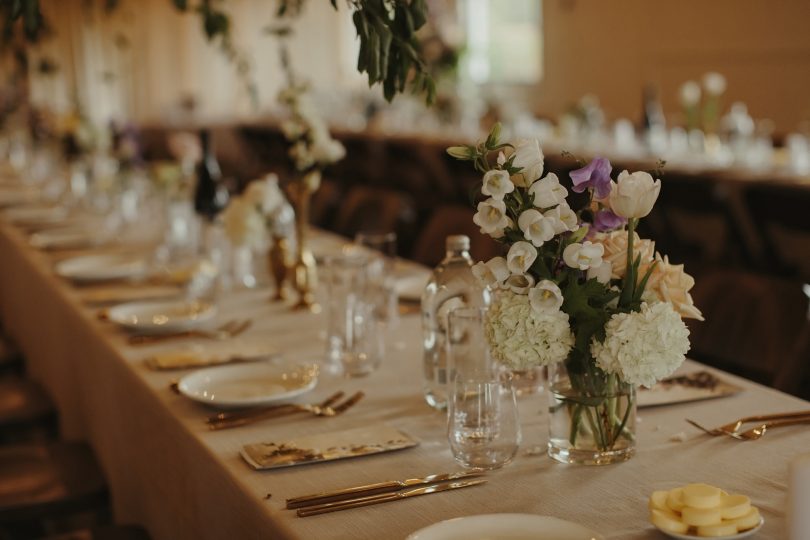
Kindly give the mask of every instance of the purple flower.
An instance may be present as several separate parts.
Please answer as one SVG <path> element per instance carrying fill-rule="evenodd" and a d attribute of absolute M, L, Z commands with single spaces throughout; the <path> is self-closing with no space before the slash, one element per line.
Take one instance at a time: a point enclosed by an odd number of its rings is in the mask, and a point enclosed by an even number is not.
<path fill-rule="evenodd" d="M 610 176 L 612 169 L 610 162 L 606 158 L 596 157 L 586 166 L 571 172 L 570 177 L 573 182 L 573 192 L 582 193 L 588 188 L 593 188 L 597 198 L 602 199 L 608 196 L 611 190 L 611 180 Z"/>
<path fill-rule="evenodd" d="M 625 224 L 627 220 L 617 215 L 610 210 L 604 209 L 595 213 L 593 226 L 596 231 L 603 232 L 615 229 Z"/>

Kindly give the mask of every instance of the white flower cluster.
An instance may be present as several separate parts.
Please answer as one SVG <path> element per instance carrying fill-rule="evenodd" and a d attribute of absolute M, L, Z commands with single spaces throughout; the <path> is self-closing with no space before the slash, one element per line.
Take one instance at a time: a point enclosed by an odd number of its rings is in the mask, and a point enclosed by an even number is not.
<path fill-rule="evenodd" d="M 606 336 L 603 343 L 594 340 L 591 345 L 591 353 L 597 365 L 607 373 L 617 373 L 625 382 L 649 387 L 659 380 L 669 375 L 681 365 L 689 348 L 689 331 L 679 315 L 667 301 L 651 304 L 643 304 L 640 312 L 622 313 L 614 314 L 605 326 Z"/>
<path fill-rule="evenodd" d="M 496 296 L 488 311 L 485 327 L 486 336 L 491 348 L 493 358 L 515 370 L 521 370 L 540 365 L 547 365 L 565 360 L 574 344 L 574 337 L 569 325 L 567 314 L 559 310 L 538 311 L 529 296 L 517 294 L 507 291 L 501 291 Z"/>
<path fill-rule="evenodd" d="M 278 178 L 273 174 L 268 174 L 264 179 L 253 181 L 246 188 L 242 196 L 233 197 L 223 213 L 223 222 L 227 236 L 234 245 L 259 248 L 266 242 L 268 229 L 273 221 L 273 216 L 286 205 L 286 200 L 278 184 Z"/>
<path fill-rule="evenodd" d="M 292 143 L 289 153 L 295 164 L 297 170 L 306 171 L 315 168 L 321 169 L 342 159 L 345 155 L 345 148 L 341 143 L 331 137 L 328 128 L 307 97 L 305 87 L 286 88 L 279 96 L 279 101 L 288 106 L 292 114 L 291 118 L 282 123 L 281 128 L 287 140 Z"/>

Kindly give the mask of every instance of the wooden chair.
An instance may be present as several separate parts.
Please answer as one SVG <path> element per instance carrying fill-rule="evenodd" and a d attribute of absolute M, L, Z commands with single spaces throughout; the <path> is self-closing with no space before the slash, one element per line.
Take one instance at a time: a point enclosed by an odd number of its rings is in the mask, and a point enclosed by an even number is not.
<path fill-rule="evenodd" d="M 473 223 L 474 210 L 466 206 L 456 205 L 445 205 L 436 209 L 418 236 L 411 258 L 416 261 L 430 267 L 435 267 L 445 256 L 445 240 L 447 236 L 455 234 L 464 234 L 471 238 L 471 256 L 475 261 L 486 260 L 492 257 L 502 254 L 503 250 L 501 245 L 491 238 L 480 233 L 478 226 Z"/>
<path fill-rule="evenodd" d="M 0 442 L 6 443 L 53 439 L 57 433 L 57 424 L 56 411 L 52 402 L 41 386 L 30 380 L 14 376 L 0 378 Z"/>
<path fill-rule="evenodd" d="M 412 241 L 413 228 L 415 217 L 413 201 L 407 194 L 390 190 L 360 186 L 355 186 L 348 192 L 339 210 L 335 224 L 335 231 L 347 237 L 352 238 L 360 231 L 396 232 L 398 237 L 398 246 L 400 253 L 407 252 Z"/>

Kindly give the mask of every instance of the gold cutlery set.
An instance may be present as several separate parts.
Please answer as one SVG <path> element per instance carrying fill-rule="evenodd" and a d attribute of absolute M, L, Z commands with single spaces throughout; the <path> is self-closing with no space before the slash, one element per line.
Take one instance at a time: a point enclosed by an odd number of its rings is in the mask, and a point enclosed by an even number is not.
<path fill-rule="evenodd" d="M 128 339 L 129 343 L 134 345 L 155 343 L 173 339 L 184 338 L 203 338 L 218 341 L 230 339 L 236 337 L 249 329 L 252 324 L 252 319 L 234 319 L 228 321 L 216 329 L 210 330 L 189 330 L 180 332 L 163 334 L 145 333 L 131 335 Z"/>
<path fill-rule="evenodd" d="M 306 517 L 355 508 L 402 500 L 409 498 L 479 485 L 487 482 L 481 471 L 466 471 L 466 472 L 432 475 L 426 477 L 377 483 L 291 498 L 286 500 L 286 509 L 295 509 L 298 517 Z"/>
<path fill-rule="evenodd" d="M 710 436 L 726 436 L 738 440 L 757 440 L 764 436 L 767 431 L 772 428 L 802 424 L 810 424 L 810 410 L 803 411 L 752 416 L 744 417 L 724 425 L 714 428 L 707 428 L 691 419 L 686 419 L 687 422 Z M 739 431 L 742 426 L 751 423 L 759 424 L 754 427 L 743 431 Z"/>

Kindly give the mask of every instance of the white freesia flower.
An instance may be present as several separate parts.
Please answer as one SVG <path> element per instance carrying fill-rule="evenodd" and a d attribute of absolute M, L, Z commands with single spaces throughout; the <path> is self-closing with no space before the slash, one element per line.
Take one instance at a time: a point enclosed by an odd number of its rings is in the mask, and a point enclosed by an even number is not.
<path fill-rule="evenodd" d="M 555 230 L 554 221 L 545 217 L 540 211 L 534 209 L 530 209 L 523 212 L 518 219 L 518 226 L 523 233 L 525 238 L 537 247 L 542 246 L 544 242 L 551 240 L 555 234 Z"/>
<path fill-rule="evenodd" d="M 542 314 L 550 314 L 559 311 L 563 303 L 563 295 L 558 285 L 552 281 L 548 280 L 542 280 L 530 290 L 528 295 L 532 309 L 536 312 Z"/>
<path fill-rule="evenodd" d="M 544 157 L 538 141 L 535 139 L 521 139 L 515 144 L 513 166 L 522 170 L 513 177 L 513 181 L 517 186 L 524 187 L 530 187 L 535 180 L 539 179 L 543 172 L 544 162 Z"/>
<path fill-rule="evenodd" d="M 659 380 L 669 375 L 681 365 L 689 348 L 689 331 L 678 314 L 668 302 L 661 302 L 653 304 L 643 304 L 640 312 L 622 313 L 614 314 L 605 326 L 606 336 L 603 343 L 594 340 L 591 345 L 591 353 L 598 366 L 608 373 L 615 373 L 625 382 L 649 387 Z"/>
<path fill-rule="evenodd" d="M 505 195 L 514 191 L 515 187 L 511 180 L 508 171 L 494 169 L 484 173 L 483 182 L 482 193 L 497 200 L 503 200 Z"/>
<path fill-rule="evenodd" d="M 254 204 L 241 197 L 235 197 L 229 204 L 223 212 L 223 222 L 226 233 L 230 241 L 235 245 L 257 247 L 261 246 L 265 238 L 266 229 L 264 219 Z"/>
<path fill-rule="evenodd" d="M 483 284 L 492 287 L 497 287 L 501 285 L 510 277 L 511 273 L 508 268 L 505 257 L 495 257 L 486 262 L 478 262 L 472 267 L 472 271 L 475 277 Z"/>
<path fill-rule="evenodd" d="M 559 310 L 547 313 L 541 313 L 532 308 L 528 295 L 516 294 L 509 291 L 501 291 L 495 297 L 488 311 L 485 323 L 485 334 L 494 359 L 513 369 L 523 370 L 536 366 L 553 364 L 565 360 L 574 344 L 574 336 L 570 328 L 567 314 Z"/>
<path fill-rule="evenodd" d="M 690 108 L 695 106 L 700 102 L 701 96 L 701 89 L 698 83 L 690 80 L 682 84 L 679 90 L 679 96 L 680 102 L 683 107 Z"/>
<path fill-rule="evenodd" d="M 506 259 L 508 268 L 512 274 L 523 274 L 527 273 L 529 269 L 536 259 L 538 254 L 536 248 L 530 243 L 523 241 L 519 241 L 510 246 Z"/>
<path fill-rule="evenodd" d="M 532 184 L 529 189 L 529 193 L 532 198 L 534 206 L 544 209 L 552 207 L 565 202 L 568 192 L 559 182 L 557 175 L 550 172 L 547 176 Z"/>
<path fill-rule="evenodd" d="M 559 234 L 568 231 L 576 231 L 579 227 L 577 215 L 566 203 L 563 203 L 550 210 L 544 211 L 544 217 L 551 220 L 553 224 L 555 234 Z"/>
<path fill-rule="evenodd" d="M 527 294 L 534 285 L 535 283 L 535 278 L 527 273 L 525 274 L 513 274 L 508 277 L 504 284 L 504 286 L 516 294 Z"/>
<path fill-rule="evenodd" d="M 611 208 L 616 215 L 626 218 L 641 218 L 647 216 L 652 209 L 659 195 L 661 187 L 661 180 L 654 180 L 648 172 L 638 171 L 631 174 L 626 169 L 619 174 L 616 182 L 612 187 L 609 199 Z"/>
<path fill-rule="evenodd" d="M 703 75 L 703 85 L 707 93 L 714 96 L 718 96 L 723 94 L 727 87 L 727 83 L 726 79 L 722 74 L 715 72 L 709 72 Z"/>
<path fill-rule="evenodd" d="M 592 267 L 597 267 L 603 264 L 602 257 L 604 253 L 604 248 L 602 244 L 586 241 L 582 243 L 573 243 L 568 245 L 563 252 L 563 260 L 569 267 L 581 270 L 587 270 Z"/>
<path fill-rule="evenodd" d="M 268 215 L 280 207 L 284 202 L 285 198 L 278 185 L 278 177 L 274 174 L 269 174 L 262 180 L 256 180 L 249 183 L 245 190 L 243 195 L 246 201 L 256 206 L 263 214 Z"/>
<path fill-rule="evenodd" d="M 481 228 L 482 233 L 493 235 L 499 232 L 502 234 L 503 229 L 508 226 L 509 222 L 506 212 L 506 207 L 504 201 L 490 198 L 477 204 L 477 211 L 473 218 L 473 222 Z"/>
<path fill-rule="evenodd" d="M 591 279 L 595 278 L 599 282 L 603 284 L 609 283 L 612 273 L 612 266 L 611 262 L 607 260 L 603 260 L 601 265 L 589 267 L 586 275 L 587 279 Z"/>

